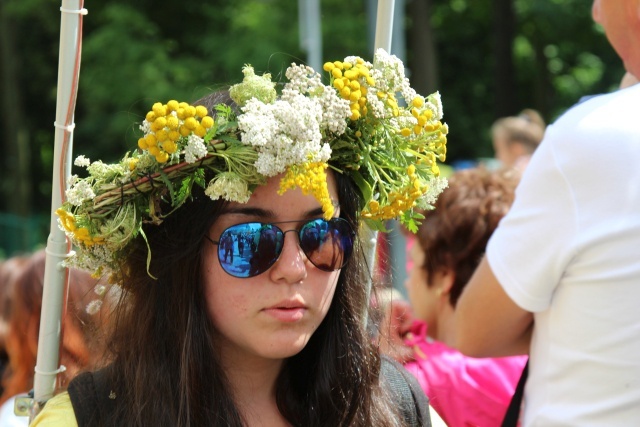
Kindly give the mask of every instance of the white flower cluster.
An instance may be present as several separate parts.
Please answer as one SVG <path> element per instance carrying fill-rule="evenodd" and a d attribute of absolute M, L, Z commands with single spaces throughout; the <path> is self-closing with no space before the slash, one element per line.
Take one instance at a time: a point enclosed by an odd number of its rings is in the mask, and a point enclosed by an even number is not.
<path fill-rule="evenodd" d="M 286 75 L 289 80 L 285 85 L 281 98 L 283 100 L 289 101 L 297 94 L 307 94 L 315 98 L 320 103 L 322 114 L 320 122 L 320 130 L 323 134 L 327 131 L 337 136 L 342 135 L 345 131 L 347 124 L 347 119 L 351 114 L 348 101 L 340 97 L 333 88 L 323 85 L 321 80 L 321 76 L 310 67 L 296 64 L 292 64 L 287 70 Z"/>
<path fill-rule="evenodd" d="M 436 92 L 428 96 L 427 100 L 428 100 L 427 106 L 433 111 L 435 121 L 436 120 L 442 120 L 443 116 L 443 108 L 439 91 Z"/>
<path fill-rule="evenodd" d="M 188 138 L 187 144 L 185 148 L 185 161 L 188 163 L 194 163 L 202 158 L 207 155 L 207 149 L 203 138 L 198 137 L 197 135 L 191 134 Z"/>
<path fill-rule="evenodd" d="M 421 198 L 417 200 L 418 206 L 420 208 L 425 208 L 431 206 L 435 204 L 439 195 L 444 189 L 448 187 L 448 182 L 446 178 L 440 176 L 438 177 L 432 177 L 429 182 L 428 190 Z"/>
<path fill-rule="evenodd" d="M 80 155 L 75 159 L 74 164 L 75 166 L 84 167 L 88 167 L 90 164 L 90 159 L 84 156 L 85 155 Z"/>
<path fill-rule="evenodd" d="M 292 64 L 285 73 L 289 80 L 284 86 L 280 99 L 268 104 L 256 99 L 249 100 L 242 109 L 243 113 L 238 116 L 238 126 L 242 134 L 241 139 L 243 143 L 255 147 L 259 154 L 255 167 L 260 174 L 269 177 L 285 171 L 288 166 L 301 164 L 307 162 L 327 162 L 331 155 L 330 145 L 323 142 L 323 136 L 327 133 L 341 135 L 346 129 L 347 119 L 351 114 L 348 101 L 339 97 L 335 90 L 322 84 L 320 75 L 308 66 Z"/>
<path fill-rule="evenodd" d="M 327 161 L 331 153 L 329 145 L 322 142 L 322 135 L 320 131 L 320 123 L 322 119 L 322 106 L 318 101 L 291 90 L 291 93 L 283 94 L 283 99 L 278 100 L 272 104 L 265 104 L 255 99 L 250 100 L 244 107 L 244 113 L 238 117 L 238 125 L 242 133 L 242 142 L 254 146 L 259 154 L 255 165 L 258 172 L 268 177 L 284 172 L 289 165 L 301 164 L 307 161 Z"/>
<path fill-rule="evenodd" d="M 221 198 L 225 200 L 241 203 L 247 203 L 251 194 L 248 188 L 247 182 L 233 173 L 221 173 L 211 180 L 204 193 L 213 200 Z"/>
<path fill-rule="evenodd" d="M 90 184 L 85 180 L 75 180 L 74 185 L 69 188 L 66 192 L 67 199 L 72 205 L 76 206 L 80 206 L 84 201 L 92 199 L 96 196 Z"/>

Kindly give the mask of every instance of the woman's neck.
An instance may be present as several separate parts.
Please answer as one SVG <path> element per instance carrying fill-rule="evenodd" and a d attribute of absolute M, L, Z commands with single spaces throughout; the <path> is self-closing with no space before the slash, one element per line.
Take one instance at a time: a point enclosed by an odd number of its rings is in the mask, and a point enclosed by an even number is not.
<path fill-rule="evenodd" d="M 254 427 L 263 426 L 290 426 L 279 412 L 276 401 L 276 382 L 283 364 L 283 360 L 273 360 L 258 358 L 251 359 L 235 357 L 224 357 L 223 365 L 234 395 L 234 399 L 248 426 Z"/>

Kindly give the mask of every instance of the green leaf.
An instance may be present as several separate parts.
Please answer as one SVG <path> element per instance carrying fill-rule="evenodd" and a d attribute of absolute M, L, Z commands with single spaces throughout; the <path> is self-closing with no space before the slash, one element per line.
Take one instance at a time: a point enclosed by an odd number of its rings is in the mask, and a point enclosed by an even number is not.
<path fill-rule="evenodd" d="M 385 233 L 389 231 L 385 226 L 384 222 L 380 220 L 374 220 L 369 218 L 365 218 L 364 221 L 366 225 L 374 231 L 383 232 Z"/>
<path fill-rule="evenodd" d="M 350 174 L 354 180 L 359 189 L 362 194 L 364 202 L 366 203 L 371 200 L 372 194 L 372 188 L 369 184 L 358 171 L 351 171 Z"/>
<path fill-rule="evenodd" d="M 160 170 L 159 173 L 161 178 L 163 182 L 166 186 L 169 191 L 172 204 L 172 206 L 175 206 L 175 189 L 173 184 L 169 178 L 163 170 Z"/>

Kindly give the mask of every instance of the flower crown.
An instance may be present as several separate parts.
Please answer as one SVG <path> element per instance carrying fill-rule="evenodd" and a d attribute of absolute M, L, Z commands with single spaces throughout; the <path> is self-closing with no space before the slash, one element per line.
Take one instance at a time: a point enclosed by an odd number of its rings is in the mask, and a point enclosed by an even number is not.
<path fill-rule="evenodd" d="M 385 230 L 384 221 L 395 218 L 414 233 L 422 216 L 419 210 L 430 208 L 447 182 L 440 177 L 436 160 L 445 161 L 447 126 L 442 123 L 442 106 L 438 92 L 423 98 L 410 87 L 402 61 L 378 48 L 372 64 L 356 56 L 323 64 L 330 84 L 323 84 L 321 76 L 308 66 L 293 64 L 286 71 L 287 80 L 279 95 L 269 73 L 258 77 L 251 66 L 244 66 L 244 82 L 230 87 L 229 94 L 238 107 L 238 113 L 226 104 L 215 105 L 215 115 L 206 108 L 172 100 L 165 104 L 155 103 L 140 126 L 143 135 L 138 141 L 138 150 L 128 153 L 117 163 L 91 162 L 82 155 L 74 163 L 87 168 L 89 176 L 81 179 L 74 175 L 70 179 L 66 202 L 56 212 L 61 226 L 78 250 L 67 264 L 101 274 L 105 268 L 112 270 L 127 252 L 129 242 L 143 232 L 142 223 L 159 223 L 188 200 L 194 185 L 202 186 L 210 198 L 246 203 L 254 189 L 269 177 L 283 173 L 279 193 L 298 186 L 304 194 L 311 194 L 320 202 L 326 219 L 334 214 L 326 183 L 326 168 L 350 176 L 358 187 L 364 201 L 361 217 L 374 230 Z M 171 212 L 161 211 L 162 201 L 171 204 Z M 204 172 L 208 170 L 213 178 L 207 183 Z"/>

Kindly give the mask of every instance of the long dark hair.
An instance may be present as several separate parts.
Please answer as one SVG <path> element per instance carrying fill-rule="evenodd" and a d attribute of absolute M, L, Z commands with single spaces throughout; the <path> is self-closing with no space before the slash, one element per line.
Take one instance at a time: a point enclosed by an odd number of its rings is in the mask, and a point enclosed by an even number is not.
<path fill-rule="evenodd" d="M 106 372 L 117 396 L 113 424 L 128 426 L 159 425 L 184 426 L 244 426 L 216 350 L 216 332 L 208 314 L 201 271 L 204 237 L 224 208 L 224 202 L 210 200 L 200 188 L 194 188 L 192 200 L 165 219 L 160 226 L 149 224 L 143 227 L 146 240 L 138 237 L 121 273 L 122 299 L 115 316 L 114 334 L 110 343 L 114 361 Z M 280 412 L 293 426 L 397 426 L 402 425 L 386 394 L 379 385 L 380 358 L 365 332 L 364 319 L 368 298 L 365 284 L 367 272 L 360 244 L 356 242 L 353 255 L 341 272 L 332 304 L 326 317 L 305 348 L 298 354 L 286 360 L 276 386 L 276 398 Z M 359 198 L 355 185 L 337 172 L 336 177 L 342 216 L 356 229 Z M 151 260 L 147 271 L 147 244 L 151 251 Z"/>

